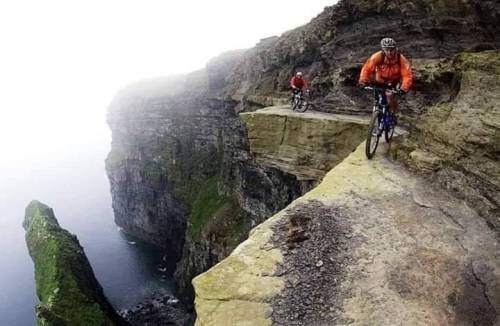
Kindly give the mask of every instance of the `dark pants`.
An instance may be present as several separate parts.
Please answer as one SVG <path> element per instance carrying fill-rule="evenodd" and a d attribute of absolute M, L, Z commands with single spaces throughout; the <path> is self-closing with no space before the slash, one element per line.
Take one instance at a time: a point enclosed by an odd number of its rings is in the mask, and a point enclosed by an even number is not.
<path fill-rule="evenodd" d="M 296 88 L 294 89 L 292 89 L 292 94 L 291 99 L 293 100 L 295 94 L 296 94 L 300 93 L 302 96 L 302 89 Z"/>

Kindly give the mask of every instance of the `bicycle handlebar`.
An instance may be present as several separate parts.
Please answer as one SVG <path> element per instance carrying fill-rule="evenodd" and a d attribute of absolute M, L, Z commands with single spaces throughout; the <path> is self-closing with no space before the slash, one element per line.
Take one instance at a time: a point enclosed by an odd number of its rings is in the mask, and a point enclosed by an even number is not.
<path fill-rule="evenodd" d="M 364 90 L 368 90 L 370 91 L 374 90 L 383 91 L 381 92 L 389 91 L 395 94 L 397 93 L 397 90 L 393 87 L 385 87 L 377 86 L 369 85 L 371 86 L 367 86 L 363 87 Z"/>

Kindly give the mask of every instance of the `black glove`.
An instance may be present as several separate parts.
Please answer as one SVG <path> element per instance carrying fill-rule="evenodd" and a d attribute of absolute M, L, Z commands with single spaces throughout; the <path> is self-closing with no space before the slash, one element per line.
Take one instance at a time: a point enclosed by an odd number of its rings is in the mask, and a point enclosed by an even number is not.
<path fill-rule="evenodd" d="M 360 83 L 359 82 L 358 87 L 360 90 L 364 90 L 367 85 L 364 83 Z"/>
<path fill-rule="evenodd" d="M 402 96 L 406 95 L 407 92 L 400 88 L 399 87 L 396 91 L 396 93 L 398 96 Z"/>

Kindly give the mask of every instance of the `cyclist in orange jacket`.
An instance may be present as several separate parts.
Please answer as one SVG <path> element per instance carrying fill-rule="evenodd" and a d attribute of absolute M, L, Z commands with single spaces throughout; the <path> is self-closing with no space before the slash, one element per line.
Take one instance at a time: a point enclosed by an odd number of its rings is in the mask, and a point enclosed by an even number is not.
<path fill-rule="evenodd" d="M 413 75 L 411 65 L 408 59 L 401 54 L 396 46 L 396 42 L 391 38 L 383 38 L 381 41 L 381 51 L 376 52 L 367 60 L 362 69 L 359 78 L 359 86 L 362 88 L 369 83 L 373 73 L 375 72 L 375 82 L 380 85 L 385 86 L 391 86 L 396 88 L 398 95 L 404 95 L 410 90 L 413 82 Z M 397 99 L 390 93 L 387 97 L 390 110 L 394 112 L 397 110 Z"/>

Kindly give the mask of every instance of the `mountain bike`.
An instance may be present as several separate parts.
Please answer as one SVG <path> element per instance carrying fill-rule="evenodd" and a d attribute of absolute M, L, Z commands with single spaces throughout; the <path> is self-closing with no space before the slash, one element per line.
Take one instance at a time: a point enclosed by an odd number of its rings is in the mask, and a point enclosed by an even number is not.
<path fill-rule="evenodd" d="M 308 88 L 305 92 L 305 93 L 300 90 L 294 90 L 291 105 L 293 111 L 301 112 L 305 112 L 310 106 L 310 91 Z"/>
<path fill-rule="evenodd" d="M 392 87 L 366 86 L 363 90 L 373 91 L 375 102 L 373 107 L 373 111 L 368 131 L 365 150 L 366 155 L 368 159 L 371 159 L 374 155 L 376 151 L 380 137 L 384 134 L 386 142 L 389 143 L 393 136 L 397 122 L 396 115 L 389 111 L 389 105 L 387 99 L 387 95 L 392 94 L 397 94 L 397 91 Z"/>

